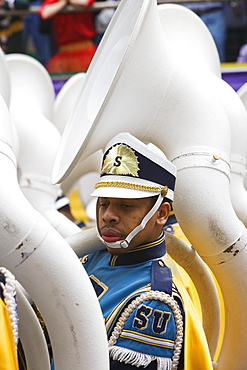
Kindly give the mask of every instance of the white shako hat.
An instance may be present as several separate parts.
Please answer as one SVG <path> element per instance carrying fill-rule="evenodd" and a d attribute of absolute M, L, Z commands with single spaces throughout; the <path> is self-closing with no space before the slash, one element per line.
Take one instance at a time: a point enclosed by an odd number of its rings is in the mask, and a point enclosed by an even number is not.
<path fill-rule="evenodd" d="M 174 190 L 176 178 L 176 167 L 170 162 L 162 151 L 153 144 L 145 144 L 127 132 L 123 132 L 115 136 L 106 146 L 103 158 L 100 179 L 95 185 L 95 189 L 91 195 L 97 197 L 126 198 L 144 198 L 159 195 L 173 201 L 174 195 Z"/>

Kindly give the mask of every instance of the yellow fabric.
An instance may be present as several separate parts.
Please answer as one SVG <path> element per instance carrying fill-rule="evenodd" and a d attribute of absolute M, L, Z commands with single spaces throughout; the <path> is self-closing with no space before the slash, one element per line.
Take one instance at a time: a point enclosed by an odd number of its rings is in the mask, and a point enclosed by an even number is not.
<path fill-rule="evenodd" d="M 190 277 L 185 270 L 178 265 L 177 266 L 180 274 L 185 287 L 198 313 L 201 320 L 202 322 L 202 313 L 200 301 L 198 294 L 193 282 Z M 174 230 L 174 235 L 182 240 L 189 245 L 191 245 L 191 244 L 182 231 L 178 223 L 172 225 L 172 226 Z"/>
<path fill-rule="evenodd" d="M 212 362 L 201 320 L 197 312 L 185 287 L 181 276 L 178 269 L 178 265 L 168 256 L 165 263 L 171 268 L 173 276 L 173 280 L 179 291 L 182 297 L 184 306 L 185 314 L 185 323 L 184 348 L 185 354 L 184 352 L 185 363 L 184 370 L 213 370 Z"/>
<path fill-rule="evenodd" d="M 82 204 L 81 203 L 78 193 L 78 191 L 76 188 L 68 197 L 70 201 L 70 204 L 71 212 L 75 219 L 83 221 L 85 223 L 89 222 L 89 220 L 87 216 L 84 208 Z"/>
<path fill-rule="evenodd" d="M 0 370 L 17 370 L 19 369 L 18 365 L 17 356 L 14 340 L 9 314 L 3 301 L 0 298 Z"/>
<path fill-rule="evenodd" d="M 214 362 L 216 362 L 217 363 L 220 352 L 222 345 L 224 335 L 225 327 L 224 322 L 225 324 L 225 311 L 224 302 L 220 287 L 218 283 L 218 282 L 213 274 L 214 273 L 212 273 L 216 286 L 218 292 L 220 305 L 221 323 L 219 339 L 217 347 L 214 358 Z"/>
<path fill-rule="evenodd" d="M 199 296 L 196 289 L 194 284 L 190 277 L 184 269 L 179 265 L 177 265 L 177 268 L 178 270 L 184 285 L 187 291 L 196 310 L 201 321 L 202 323 L 202 312 L 201 305 L 200 301 Z"/>
<path fill-rule="evenodd" d="M 202 315 L 200 301 L 198 294 L 194 285 L 191 279 L 187 273 L 177 263 L 176 266 L 183 282 L 183 285 L 186 289 L 197 312 L 202 324 Z M 221 320 L 221 324 L 219 340 L 215 355 L 213 361 L 217 363 L 223 340 L 224 334 L 224 320 L 225 316 L 224 303 L 221 291 L 218 283 L 213 273 L 209 270 L 211 273 L 215 283 L 218 293 L 220 304 Z M 191 244 L 184 234 L 180 227 L 178 223 L 172 225 L 174 231 L 174 235 L 179 238 L 185 242 L 189 245 Z"/>

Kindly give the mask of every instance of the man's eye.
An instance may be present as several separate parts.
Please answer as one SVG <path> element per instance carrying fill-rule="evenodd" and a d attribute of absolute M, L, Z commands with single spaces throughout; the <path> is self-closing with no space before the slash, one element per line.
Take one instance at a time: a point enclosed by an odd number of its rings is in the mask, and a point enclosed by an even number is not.
<path fill-rule="evenodd" d="M 99 207 L 106 207 L 107 205 L 108 204 L 101 202 L 103 203 L 99 203 Z"/>
<path fill-rule="evenodd" d="M 122 204 L 122 207 L 125 208 L 130 208 L 132 206 L 129 204 Z"/>

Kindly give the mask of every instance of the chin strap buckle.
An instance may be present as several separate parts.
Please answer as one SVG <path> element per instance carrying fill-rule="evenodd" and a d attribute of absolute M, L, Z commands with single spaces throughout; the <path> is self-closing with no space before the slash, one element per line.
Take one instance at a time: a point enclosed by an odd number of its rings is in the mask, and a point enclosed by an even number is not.
<path fill-rule="evenodd" d="M 122 248 L 126 248 L 130 245 L 129 244 L 127 240 L 122 240 L 120 243 L 120 247 Z"/>

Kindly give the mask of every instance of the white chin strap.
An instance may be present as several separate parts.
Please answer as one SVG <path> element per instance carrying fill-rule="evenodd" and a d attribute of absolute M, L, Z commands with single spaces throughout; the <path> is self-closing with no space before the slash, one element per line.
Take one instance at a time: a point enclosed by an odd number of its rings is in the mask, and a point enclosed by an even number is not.
<path fill-rule="evenodd" d="M 104 241 L 102 237 L 100 235 L 98 230 L 97 229 L 99 239 L 108 247 L 117 249 L 118 248 L 127 248 L 132 239 L 142 230 L 144 229 L 147 223 L 158 209 L 161 204 L 163 200 L 163 197 L 160 192 L 159 196 L 154 205 L 151 209 L 143 219 L 141 223 L 134 229 L 132 231 L 126 238 L 127 239 L 117 241 L 112 243 Z"/>

